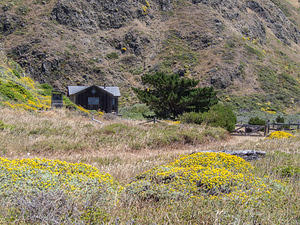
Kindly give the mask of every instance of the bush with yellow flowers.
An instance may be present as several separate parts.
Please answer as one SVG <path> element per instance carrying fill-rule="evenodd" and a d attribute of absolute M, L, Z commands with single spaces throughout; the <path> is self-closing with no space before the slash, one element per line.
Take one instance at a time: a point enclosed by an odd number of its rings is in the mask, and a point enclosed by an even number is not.
<path fill-rule="evenodd" d="M 135 196 L 144 200 L 151 199 L 158 200 L 162 199 L 203 198 L 208 197 L 213 199 L 223 197 L 235 199 L 240 198 L 247 199 L 254 195 L 261 196 L 259 195 L 269 194 L 273 191 L 271 185 L 266 181 L 253 175 L 253 168 L 250 163 L 239 157 L 223 153 L 206 153 L 197 153 L 185 156 L 177 160 L 166 165 L 163 165 L 147 171 L 136 177 L 136 180 L 125 187 L 125 193 L 129 196 Z"/>
<path fill-rule="evenodd" d="M 9 223 L 18 223 L 21 221 L 25 224 L 85 224 L 85 221 L 89 221 L 92 216 L 91 212 L 95 210 L 107 210 L 115 206 L 117 194 L 121 191 L 121 186 L 108 174 L 99 172 L 98 168 L 82 163 L 69 163 L 57 160 L 39 159 L 40 158 L 30 159 L 10 160 L 0 157 L 0 209 L 1 207 L 0 217 L 9 218 Z"/>
<path fill-rule="evenodd" d="M 287 138 L 291 138 L 295 136 L 287 132 L 281 131 L 276 131 L 274 132 L 273 132 L 266 138 L 271 139 L 276 139 Z"/>
<path fill-rule="evenodd" d="M 81 197 L 87 199 L 95 193 L 101 193 L 102 197 L 107 200 L 113 196 L 118 188 L 118 183 L 108 174 L 100 173 L 98 169 L 89 165 L 81 163 L 77 163 L 73 164 L 57 160 L 41 159 L 38 158 L 30 159 L 10 160 L 0 157 L 0 197 L 12 195 L 15 193 L 22 192 L 28 194 L 35 192 L 47 190 L 62 190 L 67 194 L 71 196 Z"/>

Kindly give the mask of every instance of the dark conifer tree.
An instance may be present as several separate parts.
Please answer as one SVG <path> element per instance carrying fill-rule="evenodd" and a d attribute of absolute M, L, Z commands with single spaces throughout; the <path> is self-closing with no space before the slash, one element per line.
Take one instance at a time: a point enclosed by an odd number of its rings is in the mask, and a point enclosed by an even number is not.
<path fill-rule="evenodd" d="M 142 83 L 145 85 L 146 89 L 133 88 L 133 89 L 140 101 L 148 105 L 155 113 L 158 117 L 163 118 L 175 118 L 179 115 L 185 112 L 201 112 L 208 111 L 211 106 L 216 104 L 218 100 L 216 96 L 216 93 L 212 87 L 197 88 L 199 81 L 192 79 L 181 77 L 177 74 L 168 75 L 162 72 L 158 72 L 152 75 L 150 74 L 146 74 L 142 76 Z"/>

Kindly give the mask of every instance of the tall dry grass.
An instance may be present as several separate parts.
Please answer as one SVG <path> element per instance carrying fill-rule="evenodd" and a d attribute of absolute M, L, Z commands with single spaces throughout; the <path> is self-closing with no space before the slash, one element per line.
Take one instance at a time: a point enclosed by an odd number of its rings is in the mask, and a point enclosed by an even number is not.
<path fill-rule="evenodd" d="M 92 164 L 111 173 L 115 176 L 120 178 L 129 177 L 144 170 L 165 161 L 166 155 L 175 155 L 183 149 L 193 149 L 198 146 L 220 140 L 224 140 L 228 138 L 228 134 L 225 130 L 218 128 L 206 128 L 202 126 L 179 125 L 175 125 L 164 123 L 150 124 L 143 124 L 139 121 L 124 120 L 119 118 L 112 120 L 106 120 L 99 118 L 102 122 L 102 124 L 92 121 L 89 117 L 81 115 L 76 112 L 65 110 L 55 110 L 36 113 L 32 112 L 20 111 L 3 108 L 0 111 L 0 119 L 5 125 L 5 129 L 0 132 L 0 152 L 2 156 L 10 158 L 36 157 L 57 158 L 67 160 L 73 162 L 83 162 Z M 136 165 L 142 165 L 139 170 Z M 157 162 L 153 162 L 152 157 Z"/>
<path fill-rule="evenodd" d="M 184 126 L 180 125 L 172 126 L 163 124 L 153 125 L 139 125 L 139 121 L 131 121 L 118 119 L 117 121 L 103 121 L 103 125 L 92 121 L 88 118 L 69 111 L 59 110 L 36 113 L 17 111 L 1 108 L 0 113 L 0 118 L 4 123 L 6 128 L 0 132 L 0 148 L 1 156 L 10 158 L 41 157 L 53 158 L 73 162 L 81 162 L 94 165 L 103 172 L 108 172 L 124 185 L 132 181 L 136 175 L 154 167 L 171 161 L 183 154 L 188 154 L 197 150 L 213 149 L 218 150 L 230 149 L 234 150 L 243 149 L 250 149 L 263 150 L 267 152 L 266 157 L 252 163 L 256 168 L 254 172 L 258 176 L 281 180 L 286 186 L 288 191 L 283 196 L 273 196 L 267 204 L 261 205 L 248 205 L 242 202 L 235 202 L 227 199 L 219 200 L 206 199 L 202 201 L 192 199 L 179 201 L 150 201 L 146 202 L 138 201 L 118 202 L 115 207 L 106 212 L 101 209 L 94 211 L 89 223 L 94 224 L 125 224 L 300 224 L 300 192 L 299 177 L 296 173 L 286 177 L 284 170 L 291 168 L 300 168 L 300 136 L 296 133 L 296 138 L 280 140 L 269 140 L 257 137 L 235 137 L 227 138 L 227 134 L 218 129 L 207 128 L 196 126 Z"/>

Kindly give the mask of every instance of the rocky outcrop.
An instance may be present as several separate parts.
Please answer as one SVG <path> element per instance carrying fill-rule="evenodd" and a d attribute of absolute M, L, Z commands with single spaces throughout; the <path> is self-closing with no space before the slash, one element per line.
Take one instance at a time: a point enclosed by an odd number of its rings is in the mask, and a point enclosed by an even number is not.
<path fill-rule="evenodd" d="M 13 33 L 16 29 L 25 27 L 25 23 L 20 17 L 10 14 L 6 12 L 4 14 L 0 14 L 0 34 L 7 35 L 9 35 Z"/>
<path fill-rule="evenodd" d="M 247 1 L 247 7 L 254 11 L 256 14 L 266 22 L 268 27 L 272 30 L 276 37 L 286 44 L 290 44 L 290 40 L 296 43 L 299 43 L 300 39 L 300 33 L 296 26 L 290 21 L 282 11 L 271 2 L 265 2 L 263 6 L 257 2 L 255 1 Z"/>
<path fill-rule="evenodd" d="M 138 16 L 138 3 L 133 1 L 113 0 L 103 0 L 99 1 L 95 0 L 83 1 L 63 0 L 59 0 L 52 11 L 51 18 L 61 24 L 69 26 L 71 28 L 77 28 L 88 32 L 92 32 L 98 29 L 108 29 L 113 28 L 115 29 L 124 26 L 127 22 L 132 20 Z"/>
<path fill-rule="evenodd" d="M 216 88 L 219 89 L 224 89 L 228 88 L 232 84 L 234 80 L 240 78 L 242 73 L 240 68 L 239 67 L 223 66 L 221 68 L 221 66 L 213 69 L 208 72 L 210 79 L 210 84 Z"/>
<path fill-rule="evenodd" d="M 192 0 L 194 4 L 199 4 L 199 3 L 211 6 L 212 7 L 220 12 L 224 18 L 230 20 L 240 32 L 252 38 L 259 39 L 260 42 L 264 42 L 266 33 L 263 23 L 265 23 L 273 32 L 276 37 L 286 44 L 290 44 L 291 40 L 292 42 L 299 43 L 300 38 L 300 34 L 298 29 L 287 17 L 280 8 L 276 7 L 271 1 L 264 1 L 262 4 L 260 0 L 254 1 L 250 1 L 230 0 L 226 1 L 218 0 Z M 247 9 L 252 10 L 256 14 L 251 14 L 247 13 Z"/>
<path fill-rule="evenodd" d="M 224 150 L 220 151 L 216 150 L 207 150 L 203 151 L 198 151 L 193 153 L 202 152 L 222 152 L 228 154 L 237 156 L 242 158 L 246 160 L 247 161 L 257 160 L 257 159 L 265 157 L 266 153 L 267 152 L 262 151 L 252 150 Z"/>
<path fill-rule="evenodd" d="M 26 68 L 26 72 L 30 74 L 37 81 L 41 83 L 47 83 L 51 80 L 51 84 L 55 87 L 60 89 L 64 91 L 66 86 L 65 82 L 69 82 L 73 79 L 72 83 L 86 83 L 89 78 L 86 74 L 93 74 L 93 77 L 99 81 L 103 81 L 103 71 L 92 68 L 87 67 L 85 63 L 81 59 L 74 57 L 71 58 L 67 55 L 63 55 L 59 56 L 47 53 L 47 52 L 38 50 L 35 46 L 39 44 L 40 40 L 38 39 L 28 43 L 21 44 L 10 50 L 9 55 L 12 58 L 18 61 L 18 62 L 22 67 Z M 74 69 L 78 74 L 82 74 L 82 76 L 75 79 L 72 76 Z"/>

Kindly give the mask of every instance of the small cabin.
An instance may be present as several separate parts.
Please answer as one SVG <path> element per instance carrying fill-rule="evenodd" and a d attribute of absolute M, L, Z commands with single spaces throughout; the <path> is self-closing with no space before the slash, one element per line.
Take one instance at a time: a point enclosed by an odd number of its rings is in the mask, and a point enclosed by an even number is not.
<path fill-rule="evenodd" d="M 120 92 L 118 87 L 114 87 L 100 86 L 92 85 L 94 86 L 68 86 L 68 94 L 70 98 L 71 101 L 80 106 L 81 106 L 86 109 L 91 110 L 100 110 L 107 113 L 114 113 L 118 114 L 118 99 L 120 96 Z"/>

